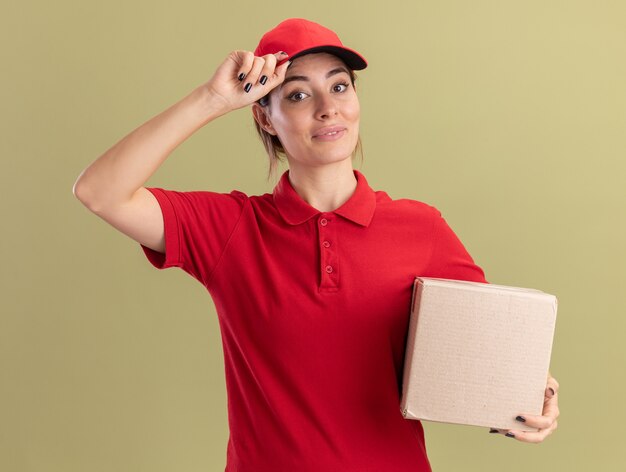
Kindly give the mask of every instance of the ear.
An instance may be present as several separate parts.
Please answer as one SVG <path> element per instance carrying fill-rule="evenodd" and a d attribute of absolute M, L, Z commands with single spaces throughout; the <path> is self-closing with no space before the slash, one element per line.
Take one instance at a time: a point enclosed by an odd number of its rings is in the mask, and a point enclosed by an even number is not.
<path fill-rule="evenodd" d="M 252 110 L 254 118 L 261 127 L 263 129 L 270 134 L 276 136 L 277 134 L 271 123 L 267 107 L 262 107 L 256 102 L 252 104 Z"/>

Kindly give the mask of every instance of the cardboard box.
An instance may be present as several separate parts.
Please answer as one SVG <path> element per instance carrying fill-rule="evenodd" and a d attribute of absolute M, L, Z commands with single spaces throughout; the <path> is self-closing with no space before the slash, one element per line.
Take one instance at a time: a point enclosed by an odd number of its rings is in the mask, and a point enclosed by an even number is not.
<path fill-rule="evenodd" d="M 557 297 L 537 290 L 461 281 L 429 278 L 415 278 L 409 329 L 404 366 L 403 383 L 400 410 L 404 418 L 508 429 L 531 431 L 537 430 L 514 419 L 522 413 L 541 415 L 542 411 L 556 319 Z"/>

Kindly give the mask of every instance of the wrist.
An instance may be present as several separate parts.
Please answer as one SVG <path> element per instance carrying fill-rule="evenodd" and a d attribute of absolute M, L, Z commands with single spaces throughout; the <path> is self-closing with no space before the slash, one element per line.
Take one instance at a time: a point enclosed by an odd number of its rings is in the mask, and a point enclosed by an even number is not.
<path fill-rule="evenodd" d="M 229 105 L 223 98 L 212 91 L 205 84 L 193 90 L 184 100 L 187 100 L 193 108 L 199 119 L 205 124 L 220 116 L 232 111 Z"/>

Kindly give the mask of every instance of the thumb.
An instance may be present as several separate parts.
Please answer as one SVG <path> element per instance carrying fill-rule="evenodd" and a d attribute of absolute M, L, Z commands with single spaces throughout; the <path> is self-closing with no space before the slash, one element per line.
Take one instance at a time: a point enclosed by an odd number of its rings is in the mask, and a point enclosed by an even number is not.
<path fill-rule="evenodd" d="M 276 79 L 276 85 L 277 85 L 283 82 L 288 68 L 292 61 L 288 60 L 283 63 L 275 68 L 275 72 L 277 76 Z"/>

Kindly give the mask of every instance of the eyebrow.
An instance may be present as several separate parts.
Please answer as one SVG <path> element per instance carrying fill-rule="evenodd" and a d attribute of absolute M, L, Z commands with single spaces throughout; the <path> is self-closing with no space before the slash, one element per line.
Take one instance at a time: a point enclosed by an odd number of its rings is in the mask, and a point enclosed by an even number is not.
<path fill-rule="evenodd" d="M 281 87 L 292 81 L 310 81 L 309 77 L 300 75 L 295 75 L 288 77 L 282 82 Z M 326 74 L 326 78 L 328 78 L 339 73 L 345 72 L 346 74 L 350 75 L 347 69 L 343 67 L 338 67 L 331 70 Z"/>

